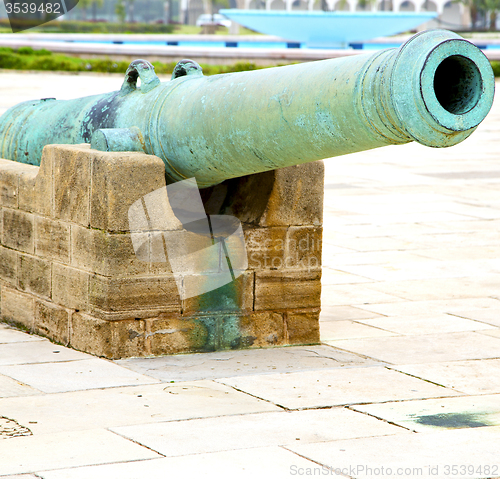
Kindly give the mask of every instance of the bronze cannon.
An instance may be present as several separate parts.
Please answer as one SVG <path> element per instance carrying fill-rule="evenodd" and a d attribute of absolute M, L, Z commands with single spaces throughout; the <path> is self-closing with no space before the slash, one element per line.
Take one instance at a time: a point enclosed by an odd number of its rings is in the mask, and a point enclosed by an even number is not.
<path fill-rule="evenodd" d="M 415 141 L 431 147 L 447 147 L 466 139 L 486 116 L 492 104 L 494 92 L 494 76 L 489 62 L 479 49 L 453 32 L 435 30 L 417 34 L 399 48 L 347 57 L 253 71 L 205 77 L 196 62 L 185 60 L 178 63 L 169 82 L 160 83 L 151 64 L 143 60 L 136 60 L 129 66 L 121 89 L 111 93 L 64 101 L 49 99 L 24 102 L 10 109 L 0 119 L 0 157 L 38 165 L 44 145 L 90 143 L 93 148 L 111 151 L 141 151 L 158 156 L 164 161 L 167 176 L 172 182 L 195 177 L 200 188 L 215 185 L 227 179 L 388 145 Z"/>

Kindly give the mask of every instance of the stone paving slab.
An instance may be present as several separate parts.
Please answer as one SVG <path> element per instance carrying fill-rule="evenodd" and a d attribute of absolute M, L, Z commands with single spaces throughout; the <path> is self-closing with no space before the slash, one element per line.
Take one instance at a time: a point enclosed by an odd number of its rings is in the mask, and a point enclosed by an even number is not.
<path fill-rule="evenodd" d="M 0 324 L 0 344 L 16 342 L 40 341 L 44 341 L 44 339 L 38 336 L 33 335 L 29 335 L 8 326 L 4 324 Z"/>
<path fill-rule="evenodd" d="M 2 476 L 2 479 L 39 479 L 40 476 L 36 476 L 31 474 L 25 474 L 17 475 L 18 474 L 14 475 Z"/>
<path fill-rule="evenodd" d="M 157 380 L 134 372 L 107 361 L 95 358 L 81 360 L 56 363 L 23 364 L 7 366 L 0 366 L 0 373 L 15 379 L 46 393 L 53 393 L 89 389 L 157 383 Z M 37 343 L 30 343 L 30 345 L 37 345 Z M 19 346 L 27 343 L 20 343 Z"/>
<path fill-rule="evenodd" d="M 340 254 L 329 254 L 328 248 L 323 254 L 323 268 L 330 268 L 338 270 L 346 270 L 345 266 L 353 265 L 357 266 L 393 263 L 397 265 L 401 263 L 415 263 L 426 262 L 431 265 L 434 261 L 408 251 L 377 251 L 361 253 L 359 252 L 352 252 Z M 373 282 L 376 281 L 372 278 L 368 278 Z M 355 275 L 357 273 L 348 273 Z"/>
<path fill-rule="evenodd" d="M 461 479 L 481 479 L 495 477 L 500 473 L 500 427 L 482 427 L 431 433 L 403 434 L 393 436 L 334 441 L 317 444 L 294 445 L 289 449 L 305 457 L 324 465 L 343 470 L 348 476 L 358 479 L 372 479 L 376 477 L 393 478 L 431 477 Z M 457 466 L 456 474 L 451 468 Z M 387 473 L 390 468 L 392 474 Z"/>
<path fill-rule="evenodd" d="M 352 406 L 353 410 L 364 412 L 373 416 L 407 428 L 416 432 L 437 431 L 437 430 L 471 428 L 490 426 L 500 426 L 500 394 L 469 397 L 458 397 L 442 399 L 428 399 L 420 401 L 404 401 L 356 406 Z"/>
<path fill-rule="evenodd" d="M 457 311 L 452 314 L 461 317 L 483 322 L 489 324 L 500 327 L 500 308 L 496 309 L 477 310 L 465 311 Z"/>
<path fill-rule="evenodd" d="M 333 270 L 329 268 L 323 268 L 322 275 L 322 285 L 350 284 L 367 283 L 371 283 L 372 280 L 340 271 Z"/>
<path fill-rule="evenodd" d="M 370 366 L 380 363 L 349 352 L 326 346 L 304 346 L 296 347 L 277 348 L 234 351 L 224 351 L 209 353 L 167 356 L 158 358 L 127 359 L 115 361 L 115 363 L 146 375 L 165 381 L 189 381 L 203 379 L 225 378 L 225 377 L 299 371 L 304 370 L 315 370 L 336 368 L 348 366 Z"/>
<path fill-rule="evenodd" d="M 363 302 L 363 304 L 396 303 L 401 303 L 405 301 L 403 299 L 394 295 L 378 292 L 366 286 L 357 285 L 355 289 L 350 285 L 326 285 L 322 286 L 322 298 L 326 298 L 328 304 L 337 306 L 355 304 L 358 302 Z"/>
<path fill-rule="evenodd" d="M 357 303 L 355 307 L 387 316 L 408 315 L 435 314 L 445 313 L 452 314 L 458 311 L 471 310 L 486 310 L 488 309 L 498 311 L 500 308 L 500 301 L 492 298 L 463 298 L 459 299 L 436 300 L 414 301 L 408 301 L 397 303 L 374 304 L 366 305 Z"/>
<path fill-rule="evenodd" d="M 357 322 L 396 333 L 410 336 L 417 335 L 458 332 L 469 331 L 478 331 L 497 330 L 494 326 L 480 322 L 445 314 L 439 315 L 403 316 L 399 317 L 389 317 L 370 319 L 362 319 L 355 321 Z"/>
<path fill-rule="evenodd" d="M 446 261 L 450 265 L 454 264 L 458 266 L 462 266 L 460 260 L 459 262 L 453 261 L 457 258 L 467 258 L 467 261 L 487 259 L 494 260 L 498 259 L 500 251 L 500 248 L 494 246 L 490 246 L 482 248 L 478 248 L 475 244 L 474 246 L 467 246 L 455 247 L 451 246 L 447 248 L 440 248 L 420 250 L 415 250 L 415 253 L 428 258 L 442 261 Z M 498 273 L 498 262 L 494 261 L 492 264 L 492 273 Z"/>
<path fill-rule="evenodd" d="M 496 328 L 498 329 L 490 330 L 486 330 L 479 332 L 482 334 L 494 337 L 500 338 L 500 329 Z"/>
<path fill-rule="evenodd" d="M 410 375 L 421 378 L 470 395 L 496 393 L 500 393 L 500 359 L 490 359 L 488 360 L 458 361 L 404 365 L 395 366 L 395 368 Z"/>
<path fill-rule="evenodd" d="M 9 377 L 0 374 L 0 398 L 11 397 L 28 396 L 42 394 L 42 392 L 18 381 Z"/>
<path fill-rule="evenodd" d="M 476 220 L 474 221 L 445 222 L 441 223 L 427 223 L 427 226 L 437 228 L 436 232 L 462 233 L 465 232 L 482 232 L 486 231 L 497 232 L 499 228 L 499 220 Z M 496 198 L 498 198 L 498 186 L 495 191 L 497 191 Z M 468 191 L 468 187 L 463 189 L 464 191 Z M 485 194 L 483 188 L 482 192 Z"/>
<path fill-rule="evenodd" d="M 326 370 L 320 370 L 313 372 L 298 372 L 286 374 L 271 374 L 259 376 L 248 376 L 219 379 L 217 381 L 234 387 L 239 390 L 289 409 L 315 408 L 362 403 L 374 403 L 395 400 L 431 398 L 461 395 L 458 392 L 381 367 L 367 367 Z"/>
<path fill-rule="evenodd" d="M 69 348 L 54 344 L 47 340 L 37 341 L 22 340 L 19 341 L 0 344 L 0 368 L 13 365 L 26 365 L 28 364 L 73 361 L 87 359 L 88 355 Z M 25 334 L 25 338 L 31 338 L 31 335 Z"/>
<path fill-rule="evenodd" d="M 41 479 L 146 479 L 217 477 L 221 479 L 254 479 L 258 477 L 267 477 L 275 479 L 286 479 L 290 478 L 291 471 L 316 467 L 317 464 L 280 447 L 267 447 L 215 453 L 201 454 L 133 462 L 59 470 L 36 473 Z"/>
<path fill-rule="evenodd" d="M 455 299 L 477 297 L 486 297 L 500 294 L 500 275 L 489 275 L 491 276 L 452 278 L 428 279 L 393 281 L 386 281 L 379 283 L 374 283 L 370 284 L 370 288 L 379 291 L 396 295 L 405 299 L 418 301 L 425 300 L 432 300 Z"/>
<path fill-rule="evenodd" d="M 500 340 L 474 332 L 454 332 L 445 334 L 431 334 L 414 336 L 373 338 L 332 341 L 331 343 L 337 347 L 352 352 L 365 355 L 378 360 L 393 364 L 404 364 L 482 359 L 498 358 L 500 354 Z"/>
<path fill-rule="evenodd" d="M 381 329 L 376 326 L 374 327 L 368 323 L 366 324 L 367 325 L 352 321 L 342 321 L 324 321 L 320 323 L 320 333 L 322 341 L 329 341 L 347 339 L 373 337 L 371 338 L 392 336 L 396 335 L 396 333 Z"/>
<path fill-rule="evenodd" d="M 389 435 L 396 434 L 408 434 L 408 430 L 379 421 L 372 417 L 342 408 L 318 410 L 254 414 L 132 426 L 110 428 L 116 433 L 135 442 L 143 445 L 168 457 L 234 450 L 265 446 L 291 445 L 299 443 L 317 443 L 346 438 Z"/>
<path fill-rule="evenodd" d="M 0 462 L 0 475 L 16 474 L 80 466 L 92 464 L 100 464 L 158 458 L 159 454 L 125 439 L 111 432 L 101 429 L 17 437 L 2 440 L 2 456 L 9 459 Z"/>
<path fill-rule="evenodd" d="M 498 235 L 497 231 L 484 230 L 478 229 L 472 229 L 464 231 L 451 232 L 448 230 L 440 231 L 436 231 L 436 227 L 428 229 L 430 230 L 423 234 L 418 234 L 418 244 L 425 246 L 425 249 L 441 248 L 452 245 L 454 246 L 467 247 L 489 246 L 498 247 Z M 409 241 L 415 241 L 416 237 L 415 234 L 409 235 L 400 232 L 392 232 L 397 237 Z M 472 226 L 476 223 L 475 221 Z"/>
<path fill-rule="evenodd" d="M 358 320 L 362 319 L 377 318 L 382 316 L 380 315 L 350 306 L 333 306 L 327 304 L 322 306 L 321 313 L 321 321 L 329 321 Z"/>
<path fill-rule="evenodd" d="M 118 387 L 54 394 L 47 394 L 35 397 L 21 397 L 0 399 L 0 414 L 14 418 L 22 424 L 28 425 L 34 434 L 48 434 L 61 432 L 134 425 L 177 420 L 184 420 L 205 417 L 256 413 L 282 410 L 278 406 L 237 391 L 230 387 L 211 381 L 197 381 L 171 384 L 161 384 L 126 387 Z"/>
<path fill-rule="evenodd" d="M 497 259 L 499 251 L 491 251 L 486 248 L 480 251 L 472 248 L 463 248 L 453 251 L 444 248 L 440 250 L 413 250 L 414 254 L 421 257 L 418 261 L 407 263 L 367 265 L 345 265 L 342 269 L 347 272 L 377 281 L 391 282 L 413 280 L 441 279 L 456 278 L 466 278 L 470 276 L 487 275 L 497 275 L 500 271 L 500 265 Z M 456 258 L 471 258 L 475 256 L 475 262 L 470 259 L 456 260 Z"/>

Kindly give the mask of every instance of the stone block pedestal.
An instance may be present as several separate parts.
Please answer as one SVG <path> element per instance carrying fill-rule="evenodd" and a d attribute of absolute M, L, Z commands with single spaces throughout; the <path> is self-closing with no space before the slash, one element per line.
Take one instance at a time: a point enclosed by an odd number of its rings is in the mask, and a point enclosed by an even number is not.
<path fill-rule="evenodd" d="M 317 343 L 319 339 L 323 189 L 323 164 L 319 162 L 234 179 L 201 191 L 207 215 L 227 214 L 237 217 L 242 223 L 248 258 L 248 269 L 230 284 L 193 298 L 181 299 L 169 262 L 152 263 L 140 261 L 135 254 L 128 222 L 128 210 L 135 201 L 165 186 L 164 164 L 158 157 L 137 153 L 106 153 L 90 149 L 88 145 L 52 145 L 45 147 L 40 168 L 7 160 L 0 160 L 0 316 L 2 320 L 76 349 L 109 358 L 151 356 L 179 353 Z"/>

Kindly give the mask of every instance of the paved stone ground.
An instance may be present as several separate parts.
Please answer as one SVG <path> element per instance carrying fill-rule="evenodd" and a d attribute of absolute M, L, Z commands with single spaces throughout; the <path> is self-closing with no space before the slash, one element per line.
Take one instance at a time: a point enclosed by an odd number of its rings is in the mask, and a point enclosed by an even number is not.
<path fill-rule="evenodd" d="M 0 326 L 0 476 L 53 479 L 142 479 L 198 477 L 261 477 L 319 476 L 360 478 L 491 478 L 500 476 L 500 160 L 500 103 L 474 136 L 462 144 L 446 150 L 434 150 L 411 144 L 326 161 L 322 346 L 244 351 L 232 351 L 151 359 L 107 361 L 55 345 L 46 340 Z M 32 97 L 57 95 L 66 98 L 120 87 L 120 77 L 1 73 L 0 78 L 0 109 Z"/>

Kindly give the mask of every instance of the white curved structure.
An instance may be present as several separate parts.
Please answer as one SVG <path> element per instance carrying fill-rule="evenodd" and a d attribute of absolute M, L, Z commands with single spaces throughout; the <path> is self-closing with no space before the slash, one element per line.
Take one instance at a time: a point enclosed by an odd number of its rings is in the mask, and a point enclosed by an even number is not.
<path fill-rule="evenodd" d="M 363 2 L 359 2 L 359 0 L 325 0 L 330 10 L 346 10 L 353 11 L 362 10 L 375 11 L 379 10 L 400 11 L 436 11 L 441 15 L 447 6 L 452 3 L 450 0 L 376 0 L 365 7 Z M 280 10 L 284 9 L 288 11 L 295 9 L 296 0 L 265 0 L 265 9 L 269 10 L 274 9 Z M 300 10 L 315 10 L 319 9 L 320 3 L 318 0 L 300 0 Z M 247 9 L 254 8 L 255 0 L 237 0 L 238 8 Z M 457 4 L 462 12 L 465 7 L 461 4 Z"/>
<path fill-rule="evenodd" d="M 275 10 L 257 10 L 223 9 L 219 12 L 232 20 L 252 30 L 269 35 L 276 36 L 315 48 L 345 48 L 350 43 L 363 42 L 379 37 L 392 35 L 411 30 L 424 23 L 431 21 L 437 16 L 437 12 L 405 12 L 383 11 L 337 11 Z"/>

